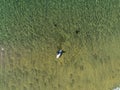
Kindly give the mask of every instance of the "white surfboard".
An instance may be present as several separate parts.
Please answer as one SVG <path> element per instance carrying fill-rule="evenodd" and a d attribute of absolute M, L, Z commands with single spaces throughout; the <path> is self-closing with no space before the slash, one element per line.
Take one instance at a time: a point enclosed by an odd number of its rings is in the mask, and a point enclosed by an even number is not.
<path fill-rule="evenodd" d="M 63 51 L 61 50 L 60 49 L 57 53 L 56 58 L 59 58 L 62 54 Z"/>

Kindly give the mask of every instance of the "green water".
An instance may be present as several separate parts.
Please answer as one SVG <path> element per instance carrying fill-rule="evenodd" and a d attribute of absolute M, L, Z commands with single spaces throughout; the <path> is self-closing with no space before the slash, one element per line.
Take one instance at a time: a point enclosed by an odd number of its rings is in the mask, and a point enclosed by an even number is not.
<path fill-rule="evenodd" d="M 0 3 L 0 47 L 5 49 L 0 51 L 0 90 L 89 90 L 110 90 L 116 85 L 120 84 L 120 49 L 120 0 L 33 0 L 1 0 Z M 58 60 L 55 59 L 56 51 L 61 48 L 67 52 Z M 78 31 L 78 33 L 75 32 Z"/>

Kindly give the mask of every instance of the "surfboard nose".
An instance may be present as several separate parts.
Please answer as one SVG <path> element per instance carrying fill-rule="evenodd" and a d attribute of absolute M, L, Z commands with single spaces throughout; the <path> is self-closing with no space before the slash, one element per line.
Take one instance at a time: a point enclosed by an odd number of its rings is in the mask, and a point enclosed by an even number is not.
<path fill-rule="evenodd" d="M 62 54 L 57 54 L 56 58 L 59 58 L 61 55 Z"/>

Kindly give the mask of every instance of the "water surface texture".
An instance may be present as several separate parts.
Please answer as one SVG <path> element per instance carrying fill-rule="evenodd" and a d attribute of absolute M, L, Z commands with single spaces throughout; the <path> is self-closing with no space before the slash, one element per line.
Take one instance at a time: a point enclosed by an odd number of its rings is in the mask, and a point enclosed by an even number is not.
<path fill-rule="evenodd" d="M 120 25 L 120 0 L 0 0 L 0 90 L 111 90 L 116 86 L 120 85 Z M 56 59 L 56 52 L 60 49 L 64 50 L 66 52 L 58 59 Z"/>

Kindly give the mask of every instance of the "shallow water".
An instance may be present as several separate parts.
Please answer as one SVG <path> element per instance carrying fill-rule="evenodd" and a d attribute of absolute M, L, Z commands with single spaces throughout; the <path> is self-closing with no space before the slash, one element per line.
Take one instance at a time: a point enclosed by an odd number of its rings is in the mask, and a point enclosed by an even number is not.
<path fill-rule="evenodd" d="M 23 0 L 22 1 L 18 0 L 8 1 L 10 0 L 2 1 L 0 3 L 0 49 L 0 89 L 3 90 L 89 90 L 109 90 L 116 86 L 120 84 L 120 49 L 120 36 L 119 23 L 120 0 L 106 0 L 102 1 L 98 0 L 89 0 L 91 1 L 83 0 L 48 0 L 37 0 L 33 1 Z M 56 59 L 56 51 L 62 48 L 65 52 L 60 59 Z M 4 50 L 1 49 L 4 48 Z"/>

